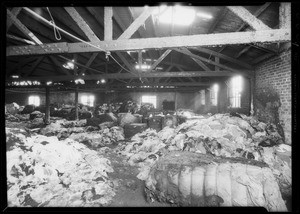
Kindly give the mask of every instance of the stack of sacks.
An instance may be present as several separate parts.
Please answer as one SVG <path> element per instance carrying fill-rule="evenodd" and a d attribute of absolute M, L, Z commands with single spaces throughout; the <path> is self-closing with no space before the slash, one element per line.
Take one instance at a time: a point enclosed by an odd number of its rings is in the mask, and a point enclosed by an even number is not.
<path fill-rule="evenodd" d="M 8 206 L 19 207 L 59 207 L 102 206 L 110 203 L 114 195 L 113 184 L 109 179 L 107 173 L 114 172 L 110 165 L 110 161 L 100 155 L 95 151 L 88 149 L 85 145 L 69 140 L 60 141 L 55 137 L 46 137 L 41 135 L 37 135 L 32 137 L 22 138 L 22 141 L 17 142 L 7 153 L 7 183 L 8 189 L 7 193 L 8 199 Z"/>
<path fill-rule="evenodd" d="M 269 211 L 287 211 L 286 206 L 281 196 L 278 185 L 271 171 L 266 164 L 255 161 L 243 161 L 243 159 L 229 158 L 220 158 L 207 155 L 188 152 L 171 152 L 159 160 L 152 168 L 146 182 L 146 194 L 149 199 L 155 199 L 160 201 L 173 203 L 183 206 L 198 206 L 203 207 L 210 206 L 233 207 L 231 206 L 246 207 L 253 206 L 264 207 Z"/>

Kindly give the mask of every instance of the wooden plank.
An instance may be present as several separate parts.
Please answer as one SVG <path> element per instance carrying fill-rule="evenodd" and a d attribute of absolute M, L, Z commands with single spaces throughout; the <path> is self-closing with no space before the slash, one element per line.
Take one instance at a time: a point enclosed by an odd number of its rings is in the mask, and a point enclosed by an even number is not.
<path fill-rule="evenodd" d="M 7 38 L 19 41 L 26 43 L 30 45 L 35 45 L 35 43 L 29 40 L 18 37 L 13 35 L 7 34 L 6 35 Z"/>
<path fill-rule="evenodd" d="M 118 56 L 127 67 L 129 69 L 131 73 L 136 73 L 136 72 L 133 67 L 122 54 L 123 53 L 117 52 L 116 53 Z"/>
<path fill-rule="evenodd" d="M 194 54 L 190 52 L 187 52 L 184 48 L 183 50 L 178 48 L 177 49 L 173 49 L 181 53 L 191 56 L 191 57 L 196 59 L 201 60 L 208 63 L 219 67 L 236 73 L 239 73 L 240 71 L 236 69 L 231 68 L 227 66 L 221 64 L 205 58 Z"/>
<path fill-rule="evenodd" d="M 271 2 L 268 2 L 266 3 L 259 8 L 259 9 L 255 11 L 253 15 L 256 17 L 260 17 L 258 16 L 260 15 L 270 6 Z M 247 23 L 243 23 L 236 31 L 235 29 L 235 32 L 239 32 L 239 31 L 243 30 L 244 27 L 247 26 Z M 220 52 L 222 52 L 226 47 L 227 46 L 223 46 L 219 51 Z"/>
<path fill-rule="evenodd" d="M 157 60 L 153 65 L 152 63 L 152 67 L 151 65 L 150 70 L 153 70 L 157 65 L 163 61 L 164 58 L 165 60 L 165 58 L 172 50 L 169 49 L 165 51 Z"/>
<path fill-rule="evenodd" d="M 93 42 L 97 42 L 101 40 L 95 35 L 95 34 L 89 26 L 81 16 L 75 9 L 74 7 L 64 7 L 65 9 L 76 23 L 80 28 L 84 34 L 88 37 L 89 40 Z"/>
<path fill-rule="evenodd" d="M 219 57 L 216 57 L 215 55 L 215 62 L 218 64 L 220 64 Z M 218 66 L 215 66 L 215 70 L 217 71 L 221 71 L 220 70 Z"/>
<path fill-rule="evenodd" d="M 36 68 L 41 62 L 44 58 L 44 56 L 39 57 L 35 62 L 34 62 L 29 70 L 25 73 L 24 77 L 30 76 L 35 70 Z"/>
<path fill-rule="evenodd" d="M 121 79 L 142 78 L 158 78 L 179 77 L 203 77 L 201 76 L 207 77 L 218 76 L 216 77 L 223 76 L 231 76 L 235 75 L 235 73 L 228 71 L 217 72 L 215 71 L 208 72 L 194 71 L 186 71 L 182 72 L 143 72 L 138 74 L 140 75 L 136 75 L 131 73 L 113 73 L 105 74 L 93 75 L 89 75 L 81 76 L 81 79 L 88 80 L 94 80 L 103 78 L 110 79 Z M 28 80 L 49 81 L 65 81 L 74 80 L 79 77 L 73 76 L 62 75 L 58 76 L 57 75 L 55 76 L 44 76 L 34 77 L 20 78 L 20 80 Z M 15 79 L 11 78 L 7 78 L 6 81 L 15 81 Z M 243 73 L 240 73 L 240 75 L 244 76 L 248 76 Z M 240 71 L 243 72 L 243 70 Z"/>
<path fill-rule="evenodd" d="M 25 34 L 25 36 L 33 41 L 37 44 L 42 44 L 42 43 L 31 31 L 16 18 L 7 8 L 7 15 L 8 19 L 10 19 L 21 32 Z"/>
<path fill-rule="evenodd" d="M 112 20 L 113 12 L 112 7 L 104 7 L 104 39 L 105 41 L 112 40 L 113 38 L 113 24 Z"/>
<path fill-rule="evenodd" d="M 258 19 L 246 9 L 244 7 L 240 6 L 227 6 L 230 10 L 245 22 L 255 30 L 259 31 L 262 30 L 269 30 L 272 29 Z"/>
<path fill-rule="evenodd" d="M 191 49 L 204 53 L 217 57 L 218 57 L 225 60 L 230 62 L 241 66 L 248 69 L 253 69 L 253 67 L 249 64 L 228 56 L 220 53 L 216 51 L 211 50 L 206 48 L 200 47 L 195 47 L 197 48 L 192 47 Z"/>
<path fill-rule="evenodd" d="M 255 43 L 262 43 L 266 42 L 273 43 L 291 41 L 291 31 L 288 29 L 275 29 L 271 30 L 250 32 L 237 32 L 229 33 L 209 34 L 205 34 L 185 36 L 164 37 L 156 38 L 131 39 L 125 40 L 118 40 L 94 42 L 92 44 L 108 51 L 122 51 L 146 49 L 158 49 L 169 48 L 184 47 L 207 46 L 227 45 Z M 12 46 L 6 48 L 6 56 L 30 55 L 35 54 L 46 55 L 44 54 L 70 53 L 101 52 L 98 48 L 93 47 L 81 42 L 76 43 L 51 43 L 44 47 L 40 46 Z M 22 51 L 27 48 L 30 51 Z M 56 47 L 60 45 L 60 49 Z"/>
<path fill-rule="evenodd" d="M 181 67 L 177 66 L 176 66 L 179 71 L 184 71 Z M 186 77 L 193 82 L 194 82 L 196 81 L 192 78 L 190 77 Z"/>
<path fill-rule="evenodd" d="M 87 69 L 88 68 L 89 68 L 92 63 L 95 59 L 99 53 L 93 53 L 89 60 L 88 61 L 85 65 L 85 67 L 83 67 L 79 73 L 80 74 L 84 73 Z"/>
<path fill-rule="evenodd" d="M 281 4 L 280 2 L 279 13 L 279 28 L 282 29 L 291 29 L 291 3 L 287 2 L 282 2 Z"/>
<path fill-rule="evenodd" d="M 138 29 L 146 20 L 153 12 L 156 9 L 153 7 L 147 7 L 138 18 L 134 20 L 132 24 L 122 33 L 118 39 L 120 40 L 123 39 L 129 39 Z"/>
<path fill-rule="evenodd" d="M 15 7 L 10 11 L 16 18 L 20 12 L 22 8 L 23 7 Z M 6 33 L 12 25 L 13 24 L 13 20 L 11 19 L 7 19 L 6 26 Z"/>

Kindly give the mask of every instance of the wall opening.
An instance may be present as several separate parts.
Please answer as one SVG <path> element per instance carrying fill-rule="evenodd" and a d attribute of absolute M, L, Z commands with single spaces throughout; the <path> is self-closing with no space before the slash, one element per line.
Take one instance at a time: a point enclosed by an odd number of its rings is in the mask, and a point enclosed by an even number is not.
<path fill-rule="evenodd" d="M 95 96 L 93 95 L 82 95 L 81 98 L 81 102 L 83 105 L 87 105 L 93 107 L 94 105 Z"/>
<path fill-rule="evenodd" d="M 218 102 L 218 93 L 219 87 L 216 83 L 215 86 L 214 84 L 210 91 L 210 95 L 211 103 L 213 106 L 217 106 Z"/>
<path fill-rule="evenodd" d="M 35 95 L 31 95 L 33 96 L 29 96 L 28 100 L 28 104 L 31 105 L 40 106 L 40 97 Z"/>
<path fill-rule="evenodd" d="M 231 79 L 228 89 L 228 94 L 230 106 L 232 108 L 241 108 L 241 94 L 243 86 L 243 81 L 241 76 L 236 76 Z"/>
<path fill-rule="evenodd" d="M 154 108 L 158 107 L 157 106 L 157 96 L 155 96 L 143 95 L 142 98 L 142 104 L 146 103 L 150 103 L 154 105 Z"/>

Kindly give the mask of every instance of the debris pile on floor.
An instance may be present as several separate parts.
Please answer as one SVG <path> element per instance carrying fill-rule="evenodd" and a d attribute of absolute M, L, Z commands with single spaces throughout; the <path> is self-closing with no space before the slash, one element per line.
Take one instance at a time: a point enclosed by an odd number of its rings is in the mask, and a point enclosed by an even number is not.
<path fill-rule="evenodd" d="M 256 120 L 252 117 L 247 117 L 243 115 L 240 117 L 232 117 L 228 114 L 218 114 L 211 116 L 204 116 L 194 119 L 190 119 L 175 128 L 166 127 L 158 133 L 155 130 L 149 129 L 132 137 L 132 142 L 123 149 L 122 154 L 127 156 L 130 163 L 138 163 L 141 172 L 138 177 L 143 180 L 147 178 L 150 166 L 152 166 L 154 161 L 160 157 L 156 154 L 156 158 L 152 159 L 150 164 L 146 164 L 151 156 L 158 152 L 159 148 L 164 153 L 175 150 L 186 151 L 224 157 L 238 157 L 252 160 L 262 161 L 268 163 L 279 184 L 281 191 L 289 197 L 291 194 L 291 151 L 290 146 L 282 144 L 283 140 L 272 124 L 265 124 Z M 290 152 L 283 152 L 279 157 L 277 150 L 283 147 Z M 143 148 L 152 148 L 151 146 L 158 150 L 146 150 Z"/>
<path fill-rule="evenodd" d="M 59 141 L 56 136 L 49 137 L 38 135 L 23 138 L 21 133 L 16 133 L 14 137 L 18 137 L 19 141 L 7 139 L 10 143 L 15 142 L 14 145 L 9 145 L 7 153 L 7 172 L 8 194 L 8 202 L 9 206 L 33 206 L 62 207 L 79 206 L 102 206 L 108 204 L 114 196 L 113 184 L 107 176 L 107 172 L 113 172 L 109 160 L 103 157 L 95 151 L 91 150 L 84 145 L 69 139 Z M 17 130 L 7 129 L 7 133 L 11 133 Z"/>
<path fill-rule="evenodd" d="M 146 193 L 149 199 L 155 199 L 161 201 L 166 201 L 184 206 L 222 206 L 226 207 L 237 206 L 257 206 L 264 207 L 269 211 L 288 211 L 282 197 L 277 182 L 269 167 L 261 162 L 250 160 L 246 161 L 240 158 L 225 158 L 215 157 L 211 155 L 200 154 L 189 152 L 176 152 L 169 153 L 158 161 L 151 169 L 150 175 L 146 181 Z"/>

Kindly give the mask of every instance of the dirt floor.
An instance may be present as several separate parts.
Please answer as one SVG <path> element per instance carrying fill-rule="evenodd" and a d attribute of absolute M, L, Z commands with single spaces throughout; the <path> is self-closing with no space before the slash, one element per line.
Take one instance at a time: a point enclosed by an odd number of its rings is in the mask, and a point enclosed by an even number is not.
<path fill-rule="evenodd" d="M 136 176 L 139 173 L 137 167 L 131 166 L 125 162 L 125 158 L 120 155 L 118 155 L 112 150 L 105 154 L 105 157 L 109 159 L 114 170 L 114 172 L 108 174 L 109 178 L 113 181 L 116 190 L 116 194 L 111 203 L 108 207 L 168 207 L 173 206 L 165 203 L 153 202 L 147 202 L 144 191 L 144 181 L 139 180 Z"/>

